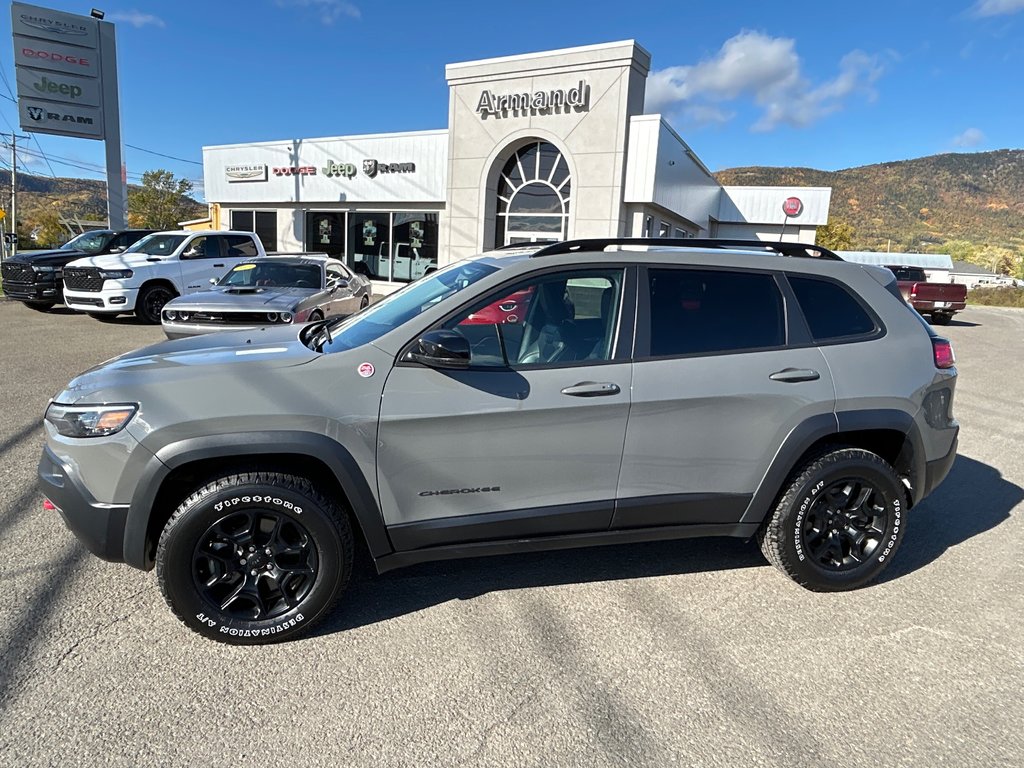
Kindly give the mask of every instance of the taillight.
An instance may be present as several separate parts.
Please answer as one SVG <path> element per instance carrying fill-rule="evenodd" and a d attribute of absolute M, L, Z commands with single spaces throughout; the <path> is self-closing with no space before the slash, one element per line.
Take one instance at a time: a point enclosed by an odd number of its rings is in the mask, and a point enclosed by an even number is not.
<path fill-rule="evenodd" d="M 933 354 L 935 366 L 940 369 L 948 369 L 954 367 L 956 361 L 952 346 L 950 341 L 944 338 L 938 337 L 932 338 Z"/>

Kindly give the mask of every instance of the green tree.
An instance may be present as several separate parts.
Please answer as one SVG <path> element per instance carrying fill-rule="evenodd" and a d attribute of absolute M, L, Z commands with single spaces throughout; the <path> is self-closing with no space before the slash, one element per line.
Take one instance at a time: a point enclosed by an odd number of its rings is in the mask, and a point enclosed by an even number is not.
<path fill-rule="evenodd" d="M 827 225 L 818 229 L 816 237 L 816 244 L 831 250 L 852 250 L 855 234 L 853 227 L 849 223 L 832 218 Z"/>
<path fill-rule="evenodd" d="M 134 227 L 162 230 L 179 229 L 179 222 L 193 218 L 196 210 L 196 204 L 189 196 L 193 189 L 192 182 L 186 179 L 177 179 L 171 171 L 158 169 L 143 173 L 141 186 L 129 190 L 129 224 Z"/>

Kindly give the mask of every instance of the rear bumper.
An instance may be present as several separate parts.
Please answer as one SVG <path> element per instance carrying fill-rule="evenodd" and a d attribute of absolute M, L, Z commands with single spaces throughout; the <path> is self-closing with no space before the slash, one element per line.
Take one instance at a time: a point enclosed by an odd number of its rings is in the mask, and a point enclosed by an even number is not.
<path fill-rule="evenodd" d="M 43 450 L 38 469 L 41 488 L 45 496 L 58 508 L 66 526 L 92 553 L 108 561 L 124 562 L 124 538 L 128 509 L 128 504 L 108 504 L 97 502 L 71 471 L 47 446 Z"/>
<path fill-rule="evenodd" d="M 935 301 L 924 301 L 915 299 L 911 301 L 912 306 L 920 313 L 930 313 L 935 311 L 952 313 L 964 310 L 966 306 L 966 301 L 949 301 L 945 302 Z"/>
<path fill-rule="evenodd" d="M 925 468 L 925 475 L 923 492 L 918 499 L 918 502 L 926 497 L 946 478 L 954 463 L 957 454 L 959 426 L 956 431 L 948 454 L 936 460 L 927 462 Z"/>

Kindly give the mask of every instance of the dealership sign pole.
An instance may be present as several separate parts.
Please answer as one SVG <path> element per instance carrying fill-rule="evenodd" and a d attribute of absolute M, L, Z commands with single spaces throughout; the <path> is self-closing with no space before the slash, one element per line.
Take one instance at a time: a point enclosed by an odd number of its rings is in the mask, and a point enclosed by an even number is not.
<path fill-rule="evenodd" d="M 16 2 L 12 4 L 12 23 L 20 121 L 21 127 L 26 131 L 105 141 L 108 200 L 108 226 L 117 230 L 125 227 L 127 210 L 126 182 L 121 143 L 114 25 L 97 18 L 75 15 Z"/>

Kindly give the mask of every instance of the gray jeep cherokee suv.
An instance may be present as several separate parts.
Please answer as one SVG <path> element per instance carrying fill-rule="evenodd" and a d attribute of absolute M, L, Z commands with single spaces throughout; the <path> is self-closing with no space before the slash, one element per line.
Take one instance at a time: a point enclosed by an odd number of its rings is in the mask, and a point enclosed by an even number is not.
<path fill-rule="evenodd" d="M 821 592 L 856 588 L 877 577 L 894 555 L 906 529 L 906 513 L 945 477 L 956 455 L 958 425 L 951 413 L 956 374 L 952 351 L 901 298 L 891 271 L 849 263 L 815 246 L 711 240 L 597 240 L 491 252 L 440 269 L 353 316 L 304 325 L 206 336 L 163 343 L 121 356 L 80 375 L 47 407 L 40 475 L 43 488 L 70 528 L 100 557 L 156 571 L 164 596 L 181 621 L 205 636 L 237 645 L 293 638 L 328 613 L 350 579 L 357 536 L 380 572 L 427 560 L 610 543 L 718 535 L 758 539 L 767 558 L 799 584 Z M 515 300 L 516 315 L 493 311 Z"/>

